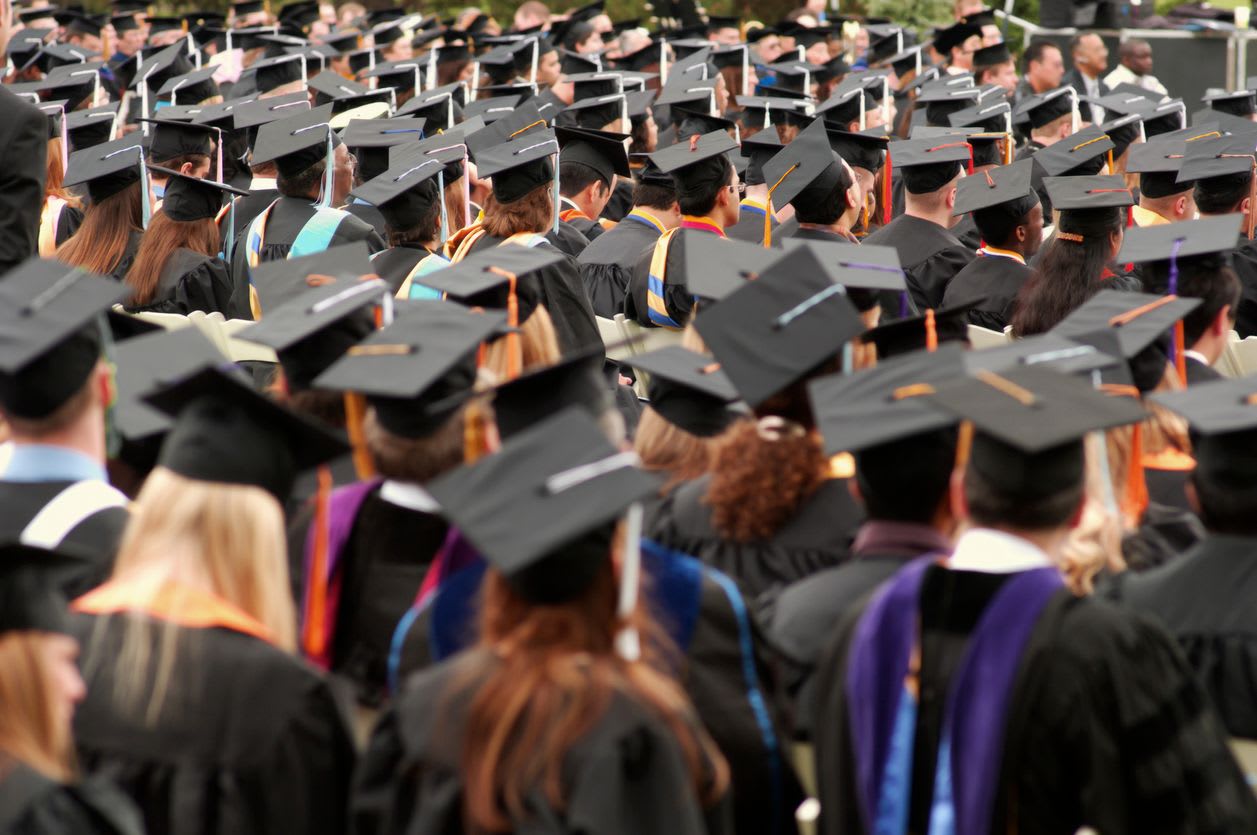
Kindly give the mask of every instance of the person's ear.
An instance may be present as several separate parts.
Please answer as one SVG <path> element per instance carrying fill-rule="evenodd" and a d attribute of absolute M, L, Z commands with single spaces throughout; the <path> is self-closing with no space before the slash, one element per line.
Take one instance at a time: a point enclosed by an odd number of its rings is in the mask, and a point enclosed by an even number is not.
<path fill-rule="evenodd" d="M 858 183 L 854 183 L 845 191 L 846 202 L 848 208 L 860 208 L 859 195 L 860 191 Z"/>
<path fill-rule="evenodd" d="M 1016 227 L 1015 226 L 1014 235 L 1018 243 L 1023 243 L 1026 241 L 1028 234 L 1028 227 L 1023 224 Z"/>
<path fill-rule="evenodd" d="M 1187 209 L 1187 197 L 1185 194 L 1179 196 L 1176 200 L 1174 206 L 1175 215 L 1179 217 L 1185 216 Z"/>
<path fill-rule="evenodd" d="M 188 176 L 192 176 L 194 171 L 194 165 L 191 161 L 186 161 L 178 169 L 179 173 Z"/>
<path fill-rule="evenodd" d="M 1251 210 L 1251 199 L 1248 197 L 1246 197 L 1241 201 L 1239 211 L 1242 213 L 1247 215 Z"/>
<path fill-rule="evenodd" d="M 110 407 L 116 400 L 117 389 L 112 368 L 106 363 L 102 361 L 97 365 L 96 389 L 102 409 Z"/>
<path fill-rule="evenodd" d="M 954 208 L 958 191 L 958 187 L 954 185 L 947 191 L 946 202 L 946 207 L 950 210 Z"/>
<path fill-rule="evenodd" d="M 1222 336 L 1226 336 L 1231 329 L 1232 315 L 1232 310 L 1230 304 L 1224 306 L 1218 312 L 1212 321 L 1209 330 L 1215 335 Z"/>

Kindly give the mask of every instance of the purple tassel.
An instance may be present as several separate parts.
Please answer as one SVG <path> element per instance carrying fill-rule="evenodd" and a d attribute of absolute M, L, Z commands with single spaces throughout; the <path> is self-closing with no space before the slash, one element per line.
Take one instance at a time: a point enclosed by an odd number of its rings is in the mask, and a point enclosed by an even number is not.
<path fill-rule="evenodd" d="M 909 314 L 909 310 L 908 293 L 905 291 L 901 291 L 900 298 L 900 309 L 899 318 L 906 318 Z"/>

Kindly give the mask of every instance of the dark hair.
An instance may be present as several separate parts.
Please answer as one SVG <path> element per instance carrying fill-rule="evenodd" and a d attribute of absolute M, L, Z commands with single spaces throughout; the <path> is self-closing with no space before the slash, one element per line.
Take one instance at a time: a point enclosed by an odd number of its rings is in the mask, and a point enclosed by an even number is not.
<path fill-rule="evenodd" d="M 133 262 L 124 279 L 131 291 L 130 305 L 139 306 L 151 303 L 157 292 L 162 272 L 170 258 L 179 249 L 183 248 L 205 256 L 217 256 L 220 245 L 219 230 L 212 217 L 193 221 L 175 221 L 160 210 L 153 217 L 149 227 L 142 237 Z"/>
<path fill-rule="evenodd" d="M 594 29 L 591 23 L 587 21 L 579 21 L 569 26 L 563 38 L 562 43 L 563 48 L 573 52 L 577 51 L 578 46 L 588 40 L 594 33 Z"/>
<path fill-rule="evenodd" d="M 643 208 L 665 210 L 670 209 L 679 199 L 675 188 L 651 183 L 639 182 L 634 185 L 633 196 L 633 206 Z"/>
<path fill-rule="evenodd" d="M 986 527 L 1007 527 L 1030 531 L 1049 530 L 1059 528 L 1068 523 L 1082 503 L 1085 493 L 1085 478 L 1080 476 L 1076 482 L 1046 495 L 1025 495 L 1021 491 L 1009 489 L 1006 485 L 995 486 L 976 468 L 970 464 L 965 470 L 963 482 L 968 515 L 974 525 Z"/>
<path fill-rule="evenodd" d="M 178 171 L 185 164 L 191 163 L 194 169 L 207 162 L 210 164 L 212 175 L 213 162 L 211 156 L 205 154 L 193 153 L 181 154 L 166 160 L 155 161 L 153 164 L 166 168 Z"/>
<path fill-rule="evenodd" d="M 1181 297 L 1197 298 L 1202 300 L 1202 304 L 1183 318 L 1185 345 L 1189 348 L 1202 336 L 1221 310 L 1229 304 L 1233 320 L 1242 295 L 1241 284 L 1235 271 L 1219 259 L 1209 259 L 1202 263 L 1192 259 L 1193 263 L 1180 266 L 1177 293 Z"/>
<path fill-rule="evenodd" d="M 868 519 L 930 524 L 947 495 L 955 461 L 957 433 L 954 427 L 915 435 L 855 452 L 856 478 Z"/>
<path fill-rule="evenodd" d="M 1236 209 L 1245 197 L 1249 196 L 1252 176 L 1251 170 L 1240 173 L 1207 178 L 1197 181 L 1194 187 L 1193 196 L 1200 213 L 1213 215 L 1230 213 Z"/>
<path fill-rule="evenodd" d="M 1044 54 L 1048 48 L 1059 50 L 1059 46 L 1052 42 L 1045 40 L 1032 40 L 1026 49 L 1023 55 L 1023 72 L 1028 72 L 1031 62 L 1042 62 Z"/>
<path fill-rule="evenodd" d="M 656 148 L 647 146 L 648 127 L 647 129 L 648 120 L 644 117 L 631 120 L 630 143 L 629 153 L 652 153 Z"/>
<path fill-rule="evenodd" d="M 426 244 L 438 238 L 440 233 L 440 224 L 441 208 L 439 203 L 431 201 L 425 209 L 423 214 L 415 224 L 407 228 L 401 229 L 394 227 L 386 221 L 387 244 L 391 247 L 407 244 Z"/>
<path fill-rule="evenodd" d="M 559 170 L 560 194 L 566 197 L 571 197 L 581 192 L 591 184 L 597 182 L 606 182 L 596 170 L 586 164 L 575 162 L 561 162 Z"/>
<path fill-rule="evenodd" d="M 714 158 L 723 172 L 723 176 L 692 184 L 695 187 L 688 187 L 678 192 L 678 200 L 683 214 L 701 216 L 709 214 L 716 204 L 720 192 L 731 184 L 734 173 L 733 167 L 726 155 L 720 154 Z"/>
<path fill-rule="evenodd" d="M 1038 203 L 1037 197 L 1032 192 L 1031 196 L 1015 203 L 1006 203 L 974 211 L 972 215 L 974 223 L 981 234 L 983 240 L 993 245 L 1002 245 L 1011 239 L 1017 227 L 1028 223 L 1027 216 Z"/>
<path fill-rule="evenodd" d="M 805 189 L 790 202 L 795 208 L 797 218 L 800 222 L 827 225 L 835 223 L 847 209 L 845 192 L 854 184 L 848 168 L 835 162 L 833 166 L 836 170 L 836 176 L 831 187 L 827 189 L 811 187 Z"/>
<path fill-rule="evenodd" d="M 326 160 L 321 158 L 318 162 L 296 175 L 291 177 L 285 176 L 282 171 L 277 170 L 276 187 L 280 194 L 287 197 L 308 197 L 319 188 L 320 182 L 326 171 Z"/>
<path fill-rule="evenodd" d="M 1195 490 L 1198 503 L 1200 520 L 1210 533 L 1227 535 L 1250 536 L 1257 534 L 1257 486 L 1243 486 L 1232 483 L 1226 484 L 1214 483 L 1209 479 L 1207 471 L 1199 467 L 1190 475 L 1191 483 Z"/>
<path fill-rule="evenodd" d="M 1039 262 L 1016 299 L 1011 322 L 1015 335 L 1023 337 L 1048 331 L 1103 288 L 1102 274 L 1111 260 L 1111 233 L 1123 229 L 1124 213 L 1116 207 L 1062 211 L 1055 236 L 1041 252 Z M 1061 233 L 1083 236 L 1081 242 L 1062 238 Z"/>

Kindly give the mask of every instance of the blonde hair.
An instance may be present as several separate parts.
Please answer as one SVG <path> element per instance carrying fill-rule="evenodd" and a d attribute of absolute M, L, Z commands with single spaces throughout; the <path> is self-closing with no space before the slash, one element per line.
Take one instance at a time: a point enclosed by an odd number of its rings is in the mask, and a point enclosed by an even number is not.
<path fill-rule="evenodd" d="M 131 508 L 131 517 L 123 536 L 112 577 L 138 584 L 151 595 L 189 585 L 216 596 L 261 623 L 275 645 L 292 653 L 296 648 L 296 613 L 289 580 L 283 511 L 277 499 L 259 487 L 192 480 L 160 466 L 152 471 Z M 135 706 L 141 696 L 151 695 L 145 711 L 150 722 L 155 721 L 173 679 L 177 631 L 173 623 L 163 629 L 156 660 L 151 657 L 154 623 L 145 617 L 128 618 L 121 651 L 117 658 L 120 701 Z M 154 663 L 157 676 L 151 694 L 143 692 Z"/>
<path fill-rule="evenodd" d="M 522 371 L 556 364 L 562 356 L 553 322 L 544 306 L 538 306 L 520 326 L 520 340 L 522 347 Z M 508 380 L 508 339 L 500 338 L 486 346 L 481 367 L 490 372 L 497 381 Z"/>
<path fill-rule="evenodd" d="M 37 631 L 18 631 L 0 635 L 0 751 L 50 778 L 65 781 L 73 775 L 73 745 L 70 724 L 56 710 L 53 696 L 55 687 L 44 644 L 51 636 Z"/>
<path fill-rule="evenodd" d="M 669 478 L 660 491 L 665 493 L 681 483 L 698 478 L 710 470 L 719 436 L 703 437 L 688 432 L 665 419 L 651 407 L 642 410 L 633 445 L 645 469 L 664 472 Z"/>

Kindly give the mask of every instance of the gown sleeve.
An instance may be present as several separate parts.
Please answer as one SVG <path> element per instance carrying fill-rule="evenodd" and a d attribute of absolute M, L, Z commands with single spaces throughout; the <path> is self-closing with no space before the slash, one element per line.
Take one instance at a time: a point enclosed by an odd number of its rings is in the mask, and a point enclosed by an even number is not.
<path fill-rule="evenodd" d="M 589 298 L 583 286 L 575 259 L 568 255 L 562 261 L 540 271 L 544 293 L 544 304 L 553 321 L 563 355 L 570 355 L 603 345 Z"/>
<path fill-rule="evenodd" d="M 82 223 L 83 217 L 83 211 L 68 204 L 63 206 L 58 224 L 55 244 L 59 246 L 75 234 Z"/>
<path fill-rule="evenodd" d="M 932 255 L 924 261 L 907 271 L 907 285 L 913 300 L 920 310 L 931 308 L 937 310 L 942 306 L 944 293 L 948 284 L 975 256 L 973 252 L 961 246 L 953 245 L 945 247 Z"/>
<path fill-rule="evenodd" d="M 181 278 L 175 290 L 175 301 L 180 312 L 203 311 L 207 313 L 220 312 L 227 318 L 251 318 L 247 310 L 238 310 L 233 307 L 233 285 L 226 265 L 220 258 L 212 258 L 203 261 Z"/>
<path fill-rule="evenodd" d="M 90 780 L 76 785 L 61 785 L 44 792 L 35 800 L 12 827 L 4 830 L 18 835 L 142 835 L 145 831 L 141 815 L 130 800 L 109 784 L 96 780 Z"/>

